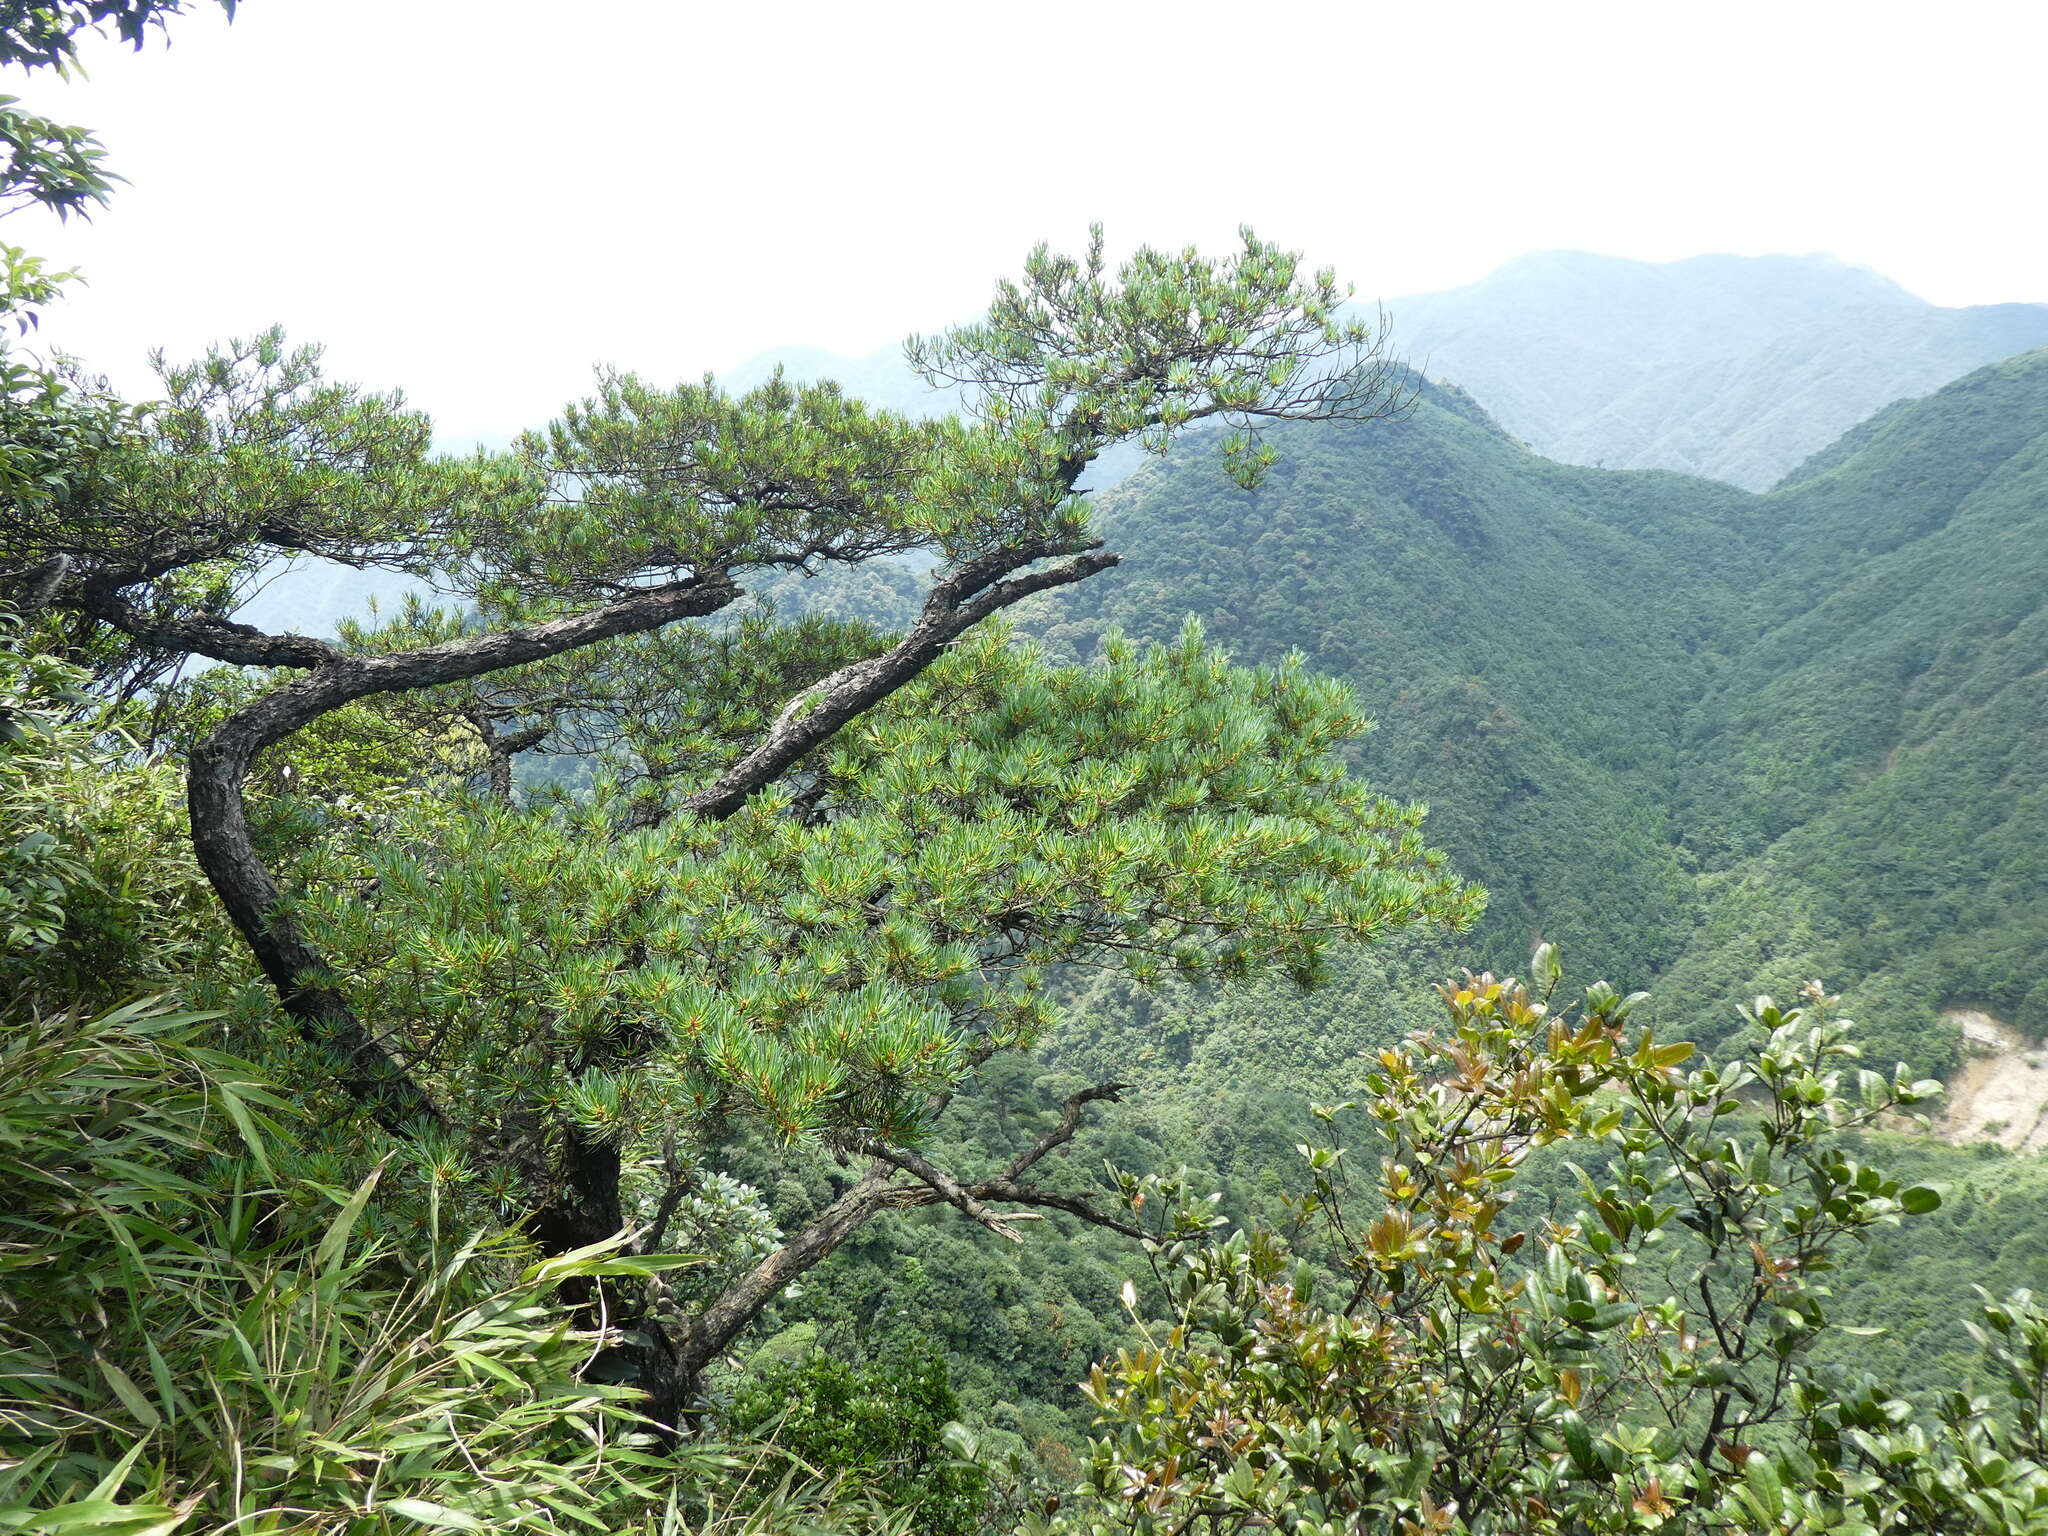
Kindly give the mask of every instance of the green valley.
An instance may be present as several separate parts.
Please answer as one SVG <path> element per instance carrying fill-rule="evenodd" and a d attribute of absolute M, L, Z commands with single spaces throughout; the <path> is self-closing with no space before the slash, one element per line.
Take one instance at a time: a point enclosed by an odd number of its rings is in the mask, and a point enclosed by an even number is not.
<path fill-rule="evenodd" d="M 2038 958 L 2048 947 L 2048 695 L 2048 351 L 1977 371 L 1927 399 L 1892 408 L 1762 496 L 1676 475 L 1583 470 L 1538 458 L 1508 439 L 1460 390 L 1426 385 L 1407 419 L 1362 430 L 1295 430 L 1269 485 L 1250 495 L 1198 482 L 1193 464 L 1158 464 L 1110 494 L 1104 520 L 1128 561 L 1035 617 L 1054 644 L 1087 655 L 1110 628 L 1163 640 L 1191 615 L 1243 660 L 1268 661 L 1292 649 L 1354 684 L 1378 722 L 1359 750 L 1360 770 L 1388 792 L 1429 802 L 1433 834 L 1491 895 L 1475 956 L 1508 969 L 1545 937 L 1601 975 L 1675 978 L 1685 993 L 1736 1000 L 1760 983 L 1783 991 L 1812 974 L 1845 982 L 1878 1054 L 1945 1071 L 1956 1059 L 1937 1010 L 1968 1002 L 2038 1035 L 2048 1024 Z"/>

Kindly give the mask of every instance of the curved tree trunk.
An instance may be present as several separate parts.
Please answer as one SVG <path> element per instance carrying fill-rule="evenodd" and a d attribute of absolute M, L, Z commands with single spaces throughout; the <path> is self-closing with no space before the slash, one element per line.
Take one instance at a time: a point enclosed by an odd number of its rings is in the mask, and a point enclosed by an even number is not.
<path fill-rule="evenodd" d="M 323 716 L 363 697 L 428 688 L 538 661 L 618 636 L 657 629 L 677 620 L 713 613 L 739 595 L 729 577 L 669 584 L 567 619 L 390 655 L 355 657 L 313 641 L 322 654 L 309 674 L 264 695 L 229 715 L 192 754 L 186 787 L 196 859 L 304 1038 L 333 1061 L 337 1085 L 366 1107 L 383 1127 L 399 1135 L 441 1117 L 429 1096 L 324 978 L 326 960 L 306 942 L 253 842 L 247 816 L 244 782 L 257 755 Z M 298 652 L 307 642 L 242 630 L 234 648 L 246 652 L 274 639 Z M 98 616 L 116 624 L 123 613 L 117 608 Z"/>
<path fill-rule="evenodd" d="M 887 1207 L 933 1203 L 927 1191 L 889 1184 L 894 1168 L 878 1162 L 797 1235 L 766 1256 L 693 1318 L 664 1318 L 688 1396 L 694 1398 L 699 1377 L 788 1285 L 833 1253 L 859 1227 Z"/>
<path fill-rule="evenodd" d="M 223 660 L 309 666 L 308 674 L 234 711 L 193 754 L 187 782 L 197 859 L 303 1037 L 333 1063 L 334 1081 L 391 1132 L 405 1137 L 442 1118 L 428 1090 L 363 1022 L 327 978 L 328 965 L 297 927 L 251 836 L 243 789 L 257 754 L 335 709 L 375 694 L 423 689 L 485 674 L 718 610 L 739 595 L 729 577 L 659 587 L 567 620 L 385 656 L 353 657 L 321 642 L 269 636 L 235 625 Z M 645 1390 L 654 1421 L 678 1431 L 689 1421 L 703 1372 L 790 1283 L 823 1260 L 875 1214 L 948 1200 L 1006 1237 L 1016 1234 L 980 1202 L 992 1199 L 1045 1206 L 1113 1226 L 1083 1200 L 1019 1186 L 1014 1177 L 1072 1131 L 1079 1104 L 1072 1100 L 1060 1132 L 1017 1161 L 1002 1179 L 966 1185 L 928 1164 L 885 1153 L 810 1225 L 761 1261 L 694 1317 L 682 1317 L 659 1286 L 589 1285 L 570 1298 L 634 1335 L 597 1362 L 599 1372 Z M 1004 550 L 965 565 L 934 588 L 919 619 L 891 650 L 830 675 L 794 699 L 758 744 L 713 784 L 682 803 L 689 813 L 721 820 L 868 707 L 914 678 L 971 625 L 1031 593 L 1081 580 L 1117 562 L 1117 556 L 1085 543 L 1074 560 L 1020 577 L 1012 574 L 1046 556 L 1077 553 L 1076 547 L 1038 544 Z M 546 1253 L 563 1253 L 611 1238 L 625 1227 L 618 1148 L 570 1135 L 556 1195 L 528 1219 L 527 1229 Z M 509 753 L 501 772 L 494 758 L 493 790 L 509 792 Z M 98 615 L 112 624 L 129 615 L 111 607 Z"/>

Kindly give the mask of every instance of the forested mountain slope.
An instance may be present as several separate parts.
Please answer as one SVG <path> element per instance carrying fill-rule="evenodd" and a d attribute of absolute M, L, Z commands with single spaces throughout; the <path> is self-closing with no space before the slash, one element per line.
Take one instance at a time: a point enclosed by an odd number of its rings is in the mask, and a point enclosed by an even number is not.
<path fill-rule="evenodd" d="M 1602 407 L 1552 444 L 1555 455 L 1571 462 L 1681 469 L 1756 489 L 1768 488 L 1801 454 L 1893 400 L 1924 394 L 1980 365 L 2048 341 L 2048 314 L 2038 305 L 2001 305 L 1967 309 L 1853 310 L 1793 330 L 1745 352 L 1715 354 L 1673 367 Z"/>
<path fill-rule="evenodd" d="M 1926 394 L 1973 368 L 2048 343 L 2048 306 L 2023 303 L 1948 309 L 1923 302 L 1879 274 L 1824 257 L 1708 255 L 1660 265 L 1574 251 L 1519 257 L 1473 285 L 1390 302 L 1395 346 L 1420 369 L 1467 386 L 1508 430 L 1549 456 L 1573 463 L 1680 470 L 1762 490 L 1842 432 L 1894 400 Z"/>
<path fill-rule="evenodd" d="M 1789 990 L 1816 973 L 1847 987 L 1876 1051 L 1944 1069 L 1954 1057 L 1937 1008 L 1967 1000 L 2036 1033 L 2048 1028 L 2048 990 L 2029 970 L 2048 939 L 2048 351 L 1989 367 L 1872 425 L 1767 496 L 1671 474 L 1600 471 L 1545 461 L 1511 441 L 1456 391 L 1432 388 L 1404 422 L 1287 432 L 1275 476 L 1257 495 L 1219 486 L 1193 454 L 1145 471 L 1107 500 L 1104 527 L 1127 562 L 1043 611 L 1044 633 L 1061 648 L 1084 653 L 1108 627 L 1160 639 L 1193 613 L 1248 661 L 1295 649 L 1355 683 L 1380 729 L 1362 745 L 1358 766 L 1382 790 L 1432 803 L 1431 835 L 1494 893 L 1470 957 L 1512 969 L 1538 936 L 1561 940 L 1575 968 L 1735 1000 L 1758 984 Z"/>
<path fill-rule="evenodd" d="M 1978 1004 L 2036 1038 L 2048 1030 L 2048 771 L 2048 352 L 2035 352 L 1980 371 L 1873 424 L 1853 450 L 1760 502 L 1773 518 L 1768 562 L 1756 589 L 1759 631 L 1698 705 L 1681 817 L 1701 867 L 1702 920 L 1671 978 L 1732 986 L 1736 970 L 1764 977 L 1806 970 L 1857 979 L 1864 996 L 1893 1019 L 1924 1022 L 1938 1005 Z"/>

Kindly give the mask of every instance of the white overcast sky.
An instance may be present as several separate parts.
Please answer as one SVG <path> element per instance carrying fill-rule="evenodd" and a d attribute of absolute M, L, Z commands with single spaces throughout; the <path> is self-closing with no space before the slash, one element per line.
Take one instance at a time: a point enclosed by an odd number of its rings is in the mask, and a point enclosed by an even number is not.
<path fill-rule="evenodd" d="M 1227 244 L 1241 221 L 1339 267 L 1367 298 L 1454 286 L 1524 251 L 1572 247 L 1660 261 L 1703 252 L 1828 252 L 1878 269 L 1939 304 L 2048 299 L 2048 3 L 1631 0 L 1627 3 L 1123 3 L 868 0 L 859 4 L 580 0 L 245 0 L 236 23 L 190 16 L 140 55 L 93 48 L 88 82 L 0 81 L 38 110 L 97 128 L 129 183 L 89 226 L 50 231 L 16 216 L 0 235 L 83 267 L 88 280 L 46 323 L 47 336 L 133 386 L 149 346 L 184 354 L 275 321 L 328 346 L 335 371 L 377 386 L 403 385 L 457 444 L 545 421 L 602 360 L 669 380 L 792 343 L 858 354 L 972 314 L 1035 240 L 1075 245 L 1101 219 L 1113 243 Z"/>

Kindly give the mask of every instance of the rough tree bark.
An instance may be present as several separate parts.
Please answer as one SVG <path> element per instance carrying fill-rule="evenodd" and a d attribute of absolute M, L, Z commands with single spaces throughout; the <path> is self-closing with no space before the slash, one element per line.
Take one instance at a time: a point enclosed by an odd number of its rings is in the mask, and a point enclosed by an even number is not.
<path fill-rule="evenodd" d="M 502 803 L 511 803 L 513 788 L 513 761 L 516 756 L 545 740 L 550 731 L 548 726 L 528 726 L 509 731 L 499 731 L 497 722 L 481 707 L 468 712 L 466 718 L 477 733 L 486 755 L 486 782 L 489 795 Z"/>

